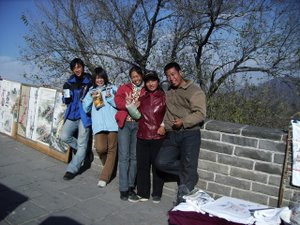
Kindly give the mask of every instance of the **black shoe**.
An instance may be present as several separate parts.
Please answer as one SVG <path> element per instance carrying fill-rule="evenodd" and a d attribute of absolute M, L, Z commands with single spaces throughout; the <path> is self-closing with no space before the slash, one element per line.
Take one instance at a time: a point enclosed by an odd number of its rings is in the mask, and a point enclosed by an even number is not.
<path fill-rule="evenodd" d="M 130 196 L 136 196 L 137 195 L 134 189 L 134 187 L 129 187 L 128 194 Z"/>
<path fill-rule="evenodd" d="M 140 201 L 141 197 L 139 197 L 136 193 L 134 189 L 134 187 L 129 187 L 129 192 L 128 190 L 129 194 L 128 201 L 131 202 L 136 202 Z"/>
<path fill-rule="evenodd" d="M 185 202 L 185 198 L 184 200 L 183 196 L 177 196 L 175 201 L 173 203 L 174 206 L 176 206 L 180 204 L 181 203 Z"/>
<path fill-rule="evenodd" d="M 77 175 L 70 172 L 66 172 L 64 176 L 63 177 L 64 180 L 71 180 Z"/>
<path fill-rule="evenodd" d="M 128 191 L 120 191 L 120 199 L 126 201 L 128 200 L 129 195 Z"/>
<path fill-rule="evenodd" d="M 157 204 L 160 203 L 161 199 L 161 197 L 157 196 L 153 196 L 152 199 L 153 203 Z"/>
<path fill-rule="evenodd" d="M 146 201 L 149 199 L 139 197 L 139 196 L 135 194 L 135 192 L 134 192 L 130 194 L 129 193 L 128 201 L 131 202 L 135 203 L 141 201 Z"/>

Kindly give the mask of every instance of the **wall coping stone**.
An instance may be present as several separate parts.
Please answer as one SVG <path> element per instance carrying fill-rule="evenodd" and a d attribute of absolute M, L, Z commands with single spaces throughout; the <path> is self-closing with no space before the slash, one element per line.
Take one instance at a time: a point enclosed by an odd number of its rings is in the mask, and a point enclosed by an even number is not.
<path fill-rule="evenodd" d="M 221 132 L 235 134 L 240 134 L 241 130 L 244 126 L 244 125 L 228 122 L 213 120 L 206 121 L 204 126 L 206 130 L 220 131 Z"/>
<path fill-rule="evenodd" d="M 279 141 L 283 140 L 283 138 L 287 133 L 282 130 L 263 127 L 251 126 L 247 125 L 242 131 L 242 135 L 245 136 L 260 138 L 265 139 L 275 140 Z"/>

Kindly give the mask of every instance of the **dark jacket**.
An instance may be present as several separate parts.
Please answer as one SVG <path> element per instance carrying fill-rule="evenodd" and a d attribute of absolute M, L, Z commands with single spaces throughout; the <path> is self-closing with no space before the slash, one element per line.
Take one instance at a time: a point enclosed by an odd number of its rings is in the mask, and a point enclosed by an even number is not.
<path fill-rule="evenodd" d="M 154 92 L 147 92 L 139 98 L 140 104 L 139 110 L 143 116 L 139 119 L 138 124 L 138 128 L 137 137 L 141 139 L 149 140 L 156 139 L 161 139 L 165 137 L 158 134 L 157 135 L 157 130 L 158 130 L 163 120 L 166 109 L 165 93 L 163 91 L 157 90 Z"/>
<path fill-rule="evenodd" d="M 70 93 L 71 97 L 69 98 L 62 98 L 63 102 L 68 105 L 64 116 L 65 121 L 67 119 L 75 120 L 78 119 L 81 119 L 85 128 L 91 126 L 91 119 L 90 115 L 85 113 L 82 106 L 82 100 L 89 89 L 92 83 L 91 75 L 87 73 L 85 73 L 82 78 L 83 79 L 78 79 L 76 75 L 72 75 L 65 83 L 63 87 L 65 89 L 70 89 Z"/>

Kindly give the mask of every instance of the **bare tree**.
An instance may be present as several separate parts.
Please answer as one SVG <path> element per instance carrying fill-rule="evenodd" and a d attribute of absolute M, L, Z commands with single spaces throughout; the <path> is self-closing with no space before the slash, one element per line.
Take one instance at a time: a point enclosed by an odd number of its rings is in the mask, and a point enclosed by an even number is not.
<path fill-rule="evenodd" d="M 72 57 L 81 57 L 85 62 L 90 72 L 95 66 L 100 64 L 107 68 L 109 71 L 113 71 L 113 78 L 116 79 L 118 75 L 125 71 L 132 65 L 138 65 L 146 70 L 149 56 L 152 54 L 151 50 L 156 44 L 159 38 L 157 32 L 161 23 L 169 17 L 168 13 L 163 11 L 165 0 L 149 1 L 135 0 L 137 1 L 103 0 L 85 1 L 87 0 L 49 0 L 49 6 L 42 2 L 37 2 L 43 19 L 42 21 L 32 22 L 24 14 L 22 18 L 24 22 L 28 26 L 30 31 L 25 38 L 28 44 L 28 48 L 23 52 L 24 60 L 32 61 L 45 70 L 50 75 L 51 70 L 56 69 L 50 76 L 58 78 L 67 71 L 67 66 Z M 48 77 L 45 81 L 49 81 Z"/>
<path fill-rule="evenodd" d="M 175 2 L 176 13 L 185 23 L 186 27 L 181 33 L 184 38 L 172 45 L 176 49 L 176 59 L 180 61 L 184 61 L 186 70 L 201 86 L 206 91 L 208 98 L 215 94 L 224 83 L 233 77 L 243 76 L 247 73 L 263 73 L 269 76 L 276 76 L 292 74 L 292 64 L 299 63 L 299 50 L 300 46 L 299 37 L 299 15 L 299 3 L 291 1 L 284 2 L 280 1 L 241 1 L 207 0 L 205 3 L 202 1 L 180 0 Z M 178 46 L 185 46 L 189 43 L 188 51 L 178 50 Z M 174 35 L 178 36 L 178 27 L 174 27 Z M 186 31 L 190 32 L 186 36 Z"/>
<path fill-rule="evenodd" d="M 55 80 L 59 82 L 61 76 L 69 74 L 68 63 L 74 56 L 83 58 L 90 72 L 97 65 L 103 65 L 115 80 L 121 79 L 131 65 L 138 65 L 145 69 L 150 68 L 161 72 L 165 63 L 176 60 L 181 64 L 188 77 L 199 83 L 210 99 L 222 86 L 226 82 L 249 73 L 276 76 L 291 74 L 295 71 L 299 71 L 299 38 L 299 3 L 292 1 L 257 1 L 208 0 L 204 1 L 188 0 L 77 0 L 50 0 L 37 3 L 40 10 L 39 20 L 35 20 L 27 15 L 23 15 L 22 19 L 29 29 L 26 39 L 28 46 L 23 52 L 24 60 L 31 61 L 44 70 L 44 75 L 35 77 L 51 83 Z"/>

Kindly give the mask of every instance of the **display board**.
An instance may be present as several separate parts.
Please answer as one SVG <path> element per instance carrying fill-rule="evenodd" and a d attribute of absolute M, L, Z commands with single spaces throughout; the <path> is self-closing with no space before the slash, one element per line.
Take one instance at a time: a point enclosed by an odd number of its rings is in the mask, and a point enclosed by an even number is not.
<path fill-rule="evenodd" d="M 62 95 L 60 91 L 54 89 L 32 86 L 6 80 L 0 80 L 0 132 L 15 138 L 23 143 L 64 162 L 68 162 L 69 158 L 69 153 L 68 146 L 59 139 L 59 135 L 63 122 L 63 117 L 65 109 L 65 106 L 62 102 Z"/>

